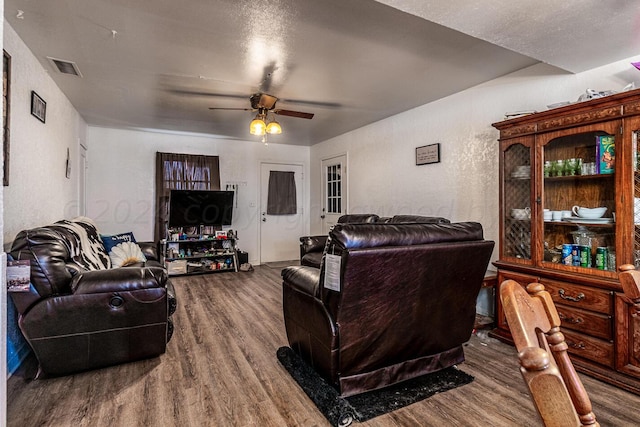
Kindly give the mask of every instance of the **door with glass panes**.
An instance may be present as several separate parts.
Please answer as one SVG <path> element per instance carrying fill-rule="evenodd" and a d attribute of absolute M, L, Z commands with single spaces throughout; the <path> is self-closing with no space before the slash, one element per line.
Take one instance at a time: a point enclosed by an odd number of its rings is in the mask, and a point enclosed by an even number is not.
<path fill-rule="evenodd" d="M 347 195 L 346 154 L 322 160 L 322 173 L 323 175 L 321 216 L 323 233 L 327 234 L 331 228 L 337 221 L 339 217 L 347 212 Z"/>
<path fill-rule="evenodd" d="M 503 222 L 501 241 L 501 257 L 515 263 L 532 264 L 532 233 L 536 233 L 532 225 L 536 214 L 535 207 L 531 203 L 534 182 L 532 178 L 533 156 L 533 138 L 529 137 L 517 138 L 504 142 L 501 157 L 503 179 L 501 179 L 501 198 Z"/>

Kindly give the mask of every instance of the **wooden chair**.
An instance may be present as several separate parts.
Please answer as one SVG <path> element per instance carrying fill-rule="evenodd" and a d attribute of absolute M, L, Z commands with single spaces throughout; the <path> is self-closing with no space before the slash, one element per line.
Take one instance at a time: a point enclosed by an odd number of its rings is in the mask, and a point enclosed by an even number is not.
<path fill-rule="evenodd" d="M 518 353 L 522 375 L 530 391 L 531 396 L 545 426 L 549 427 L 554 426 L 562 427 L 573 426 L 598 426 L 589 397 L 569 358 L 564 336 L 560 331 L 560 318 L 550 295 L 541 283 L 530 283 L 526 290 L 514 280 L 505 280 L 500 287 L 500 294 L 505 315 Z"/>
<path fill-rule="evenodd" d="M 620 282 L 624 292 L 625 296 L 631 300 L 634 304 L 640 304 L 640 271 L 635 270 L 635 266 L 630 264 L 626 264 L 619 267 L 620 272 L 619 276 Z"/>

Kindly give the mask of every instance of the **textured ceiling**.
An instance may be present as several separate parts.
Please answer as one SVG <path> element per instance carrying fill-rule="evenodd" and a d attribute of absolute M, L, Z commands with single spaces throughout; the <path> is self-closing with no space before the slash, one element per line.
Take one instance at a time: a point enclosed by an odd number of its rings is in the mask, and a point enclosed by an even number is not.
<path fill-rule="evenodd" d="M 395 0 L 264 0 L 260 1 L 226 0 L 5 0 L 5 17 L 87 122 L 92 125 L 128 128 L 149 128 L 212 134 L 227 138 L 260 139 L 248 134 L 248 125 L 256 112 L 235 110 L 212 110 L 208 107 L 250 108 L 249 95 L 263 91 L 279 98 L 276 108 L 314 113 L 312 120 L 277 115 L 284 134 L 269 137 L 272 142 L 310 145 L 542 61 L 574 73 L 638 54 L 639 14 L 636 1 L 542 0 L 524 3 L 504 0 L 462 1 Z M 83 78 L 59 74 L 46 58 L 52 57 L 76 62 Z"/>
<path fill-rule="evenodd" d="M 640 54 L 640 3 L 636 0 L 539 0 L 526 2 L 503 0 L 377 0 L 380 2 L 420 17 L 522 54 L 565 70 L 576 73 Z"/>

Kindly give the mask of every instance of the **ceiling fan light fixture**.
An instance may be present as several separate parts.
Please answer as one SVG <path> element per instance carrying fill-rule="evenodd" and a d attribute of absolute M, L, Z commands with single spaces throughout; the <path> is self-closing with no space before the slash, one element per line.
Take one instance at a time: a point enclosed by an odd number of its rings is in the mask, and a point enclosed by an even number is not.
<path fill-rule="evenodd" d="M 260 114 L 258 114 L 254 120 L 250 123 L 250 132 L 252 135 L 256 135 L 260 136 L 265 134 L 266 130 L 266 125 Z"/>
<path fill-rule="evenodd" d="M 269 134 L 280 134 L 282 133 L 282 129 L 280 124 L 275 120 L 272 121 L 267 124 L 266 128 L 266 132 Z"/>

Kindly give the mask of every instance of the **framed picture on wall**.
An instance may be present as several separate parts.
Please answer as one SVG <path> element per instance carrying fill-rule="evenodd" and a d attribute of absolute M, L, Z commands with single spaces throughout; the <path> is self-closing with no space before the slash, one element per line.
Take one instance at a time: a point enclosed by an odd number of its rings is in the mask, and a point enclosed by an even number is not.
<path fill-rule="evenodd" d="M 4 105 L 3 114 L 3 173 L 3 186 L 9 186 L 9 159 L 10 153 L 9 138 L 10 134 L 9 130 L 10 110 L 10 94 L 11 72 L 11 58 L 7 52 L 3 50 L 3 101 Z"/>
<path fill-rule="evenodd" d="M 46 103 L 35 91 L 31 91 L 31 114 L 37 118 L 43 123 L 45 123 L 46 117 Z"/>
<path fill-rule="evenodd" d="M 422 165 L 436 163 L 440 163 L 440 146 L 439 142 L 434 144 L 427 145 L 425 146 L 417 147 L 415 152 L 416 160 L 416 165 Z"/>

